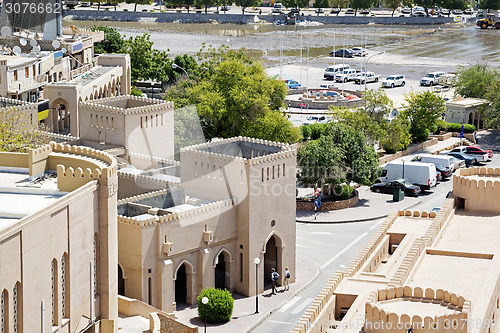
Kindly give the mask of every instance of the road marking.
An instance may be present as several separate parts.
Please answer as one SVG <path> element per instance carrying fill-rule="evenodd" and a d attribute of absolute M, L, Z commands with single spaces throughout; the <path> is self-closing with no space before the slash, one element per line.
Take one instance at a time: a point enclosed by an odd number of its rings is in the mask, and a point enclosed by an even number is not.
<path fill-rule="evenodd" d="M 348 245 L 341 251 L 321 266 L 320 268 L 323 269 L 327 267 L 329 265 L 344 253 L 350 248 L 358 242 L 369 233 L 365 232 Z"/>
<path fill-rule="evenodd" d="M 315 232 L 306 232 L 308 233 L 318 235 L 335 235 L 335 234 L 328 232 L 317 231 Z"/>
<path fill-rule="evenodd" d="M 274 323 L 284 325 L 289 325 L 293 326 L 297 324 L 295 323 L 280 321 L 271 320 L 267 322 L 272 323 Z"/>
<path fill-rule="evenodd" d="M 287 310 L 299 300 L 302 298 L 299 296 L 295 296 L 286 304 L 282 307 L 280 308 L 278 312 L 285 312 Z"/>
<path fill-rule="evenodd" d="M 307 307 L 312 301 L 315 298 L 307 298 L 301 303 L 292 311 L 289 313 L 293 314 L 297 314 Z"/>
<path fill-rule="evenodd" d="M 370 228 L 369 230 L 373 230 L 375 228 L 383 222 L 383 220 L 382 220 L 378 222 L 371 227 Z"/>

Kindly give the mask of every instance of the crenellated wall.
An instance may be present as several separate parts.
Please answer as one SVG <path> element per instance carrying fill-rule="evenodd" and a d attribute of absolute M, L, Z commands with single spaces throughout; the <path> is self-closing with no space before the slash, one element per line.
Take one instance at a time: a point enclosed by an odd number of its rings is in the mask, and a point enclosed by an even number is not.
<path fill-rule="evenodd" d="M 128 173 L 123 171 L 118 171 L 118 181 L 119 185 L 118 190 L 118 199 L 128 198 L 134 196 L 147 193 L 152 191 L 156 191 L 168 188 L 176 188 L 179 186 L 179 182 L 171 181 L 150 176 L 150 175 Z"/>
<path fill-rule="evenodd" d="M 155 99 L 130 95 L 121 95 L 119 96 L 111 97 L 94 100 L 83 101 L 79 102 L 80 107 L 84 107 L 92 111 L 127 115 L 138 114 L 144 114 L 152 112 L 156 112 L 166 110 L 174 110 L 174 104 L 175 103 L 159 99 Z"/>
<path fill-rule="evenodd" d="M 500 168 L 474 167 L 476 168 L 470 168 L 457 170 L 453 177 L 453 193 L 457 202 L 462 200 L 465 202 L 459 203 L 466 211 L 479 212 L 500 213 Z"/>
<path fill-rule="evenodd" d="M 365 321 L 364 332 L 369 333 L 377 333 L 396 332 L 407 333 L 411 327 L 413 332 L 418 333 L 437 332 L 446 330 L 446 332 L 467 332 L 467 320 L 470 315 L 471 307 L 471 303 L 462 297 L 444 290 L 440 289 L 435 290 L 430 288 L 423 289 L 419 287 L 400 286 L 400 287 L 384 289 L 373 292 L 368 298 L 365 305 Z M 404 309 L 404 302 L 413 303 L 420 302 L 429 306 L 444 307 L 454 312 L 451 314 L 436 316 L 424 316 L 414 315 L 411 317 L 407 314 L 397 314 L 384 309 L 383 301 L 397 302 L 401 302 L 401 309 Z"/>

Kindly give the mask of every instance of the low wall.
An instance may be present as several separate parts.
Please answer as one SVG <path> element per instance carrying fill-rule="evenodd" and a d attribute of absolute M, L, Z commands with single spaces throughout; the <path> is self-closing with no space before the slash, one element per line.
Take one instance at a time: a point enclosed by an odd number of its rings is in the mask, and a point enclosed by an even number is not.
<path fill-rule="evenodd" d="M 381 165 L 402 157 L 409 155 L 438 143 L 438 139 L 436 138 L 432 138 L 422 143 L 412 145 L 405 150 L 404 151 L 400 151 L 394 154 L 386 155 L 380 158 L 379 159 L 379 164 Z"/>
<path fill-rule="evenodd" d="M 185 23 L 211 23 L 211 22 L 244 24 L 255 23 L 255 17 L 262 21 L 271 22 L 279 20 L 283 21 L 286 19 L 286 15 L 220 14 L 206 13 L 172 13 L 150 12 L 116 11 L 115 10 L 68 10 L 63 13 L 63 17 L 74 20 L 105 21 L 118 21 L 170 23 L 172 22 Z M 355 16 L 300 16 L 304 19 L 325 24 L 338 24 L 355 25 L 370 24 L 397 25 L 442 25 L 448 23 L 453 23 L 453 17 L 387 17 Z"/>
<path fill-rule="evenodd" d="M 452 133 L 450 132 L 440 132 L 440 134 L 439 135 L 433 134 L 435 135 L 429 135 L 430 138 L 437 138 L 439 142 L 440 141 L 443 141 L 448 139 L 452 137 Z"/>
<path fill-rule="evenodd" d="M 338 210 L 347 208 L 352 207 L 358 204 L 359 200 L 359 196 L 358 192 L 354 189 L 356 195 L 351 198 L 346 200 L 342 200 L 331 202 L 326 202 L 328 201 L 323 202 L 319 211 L 325 211 Z M 296 201 L 296 210 L 314 211 L 314 201 L 308 202 L 302 202 Z"/>
<path fill-rule="evenodd" d="M 29 168 L 28 155 L 27 153 L 3 152 L 0 152 L 0 166 L 5 167 L 25 168 Z"/>
<path fill-rule="evenodd" d="M 198 333 L 198 328 L 191 325 L 186 325 L 177 321 L 174 319 L 168 317 L 161 313 L 150 313 L 150 331 L 153 333 Z"/>

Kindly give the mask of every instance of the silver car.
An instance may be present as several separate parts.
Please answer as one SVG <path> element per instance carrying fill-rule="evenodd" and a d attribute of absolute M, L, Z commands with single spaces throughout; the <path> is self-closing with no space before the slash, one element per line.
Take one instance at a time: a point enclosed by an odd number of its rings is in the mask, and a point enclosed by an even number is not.
<path fill-rule="evenodd" d="M 431 86 L 435 85 L 439 83 L 439 77 L 446 74 L 443 72 L 431 72 L 433 73 L 428 73 L 425 77 L 421 78 L 420 83 L 420 85 L 425 86 Z"/>
<path fill-rule="evenodd" d="M 382 87 L 390 88 L 394 88 L 396 86 L 404 86 L 405 84 L 405 80 L 406 80 L 404 75 L 390 75 L 392 76 L 388 76 L 383 82 L 382 80 Z"/>

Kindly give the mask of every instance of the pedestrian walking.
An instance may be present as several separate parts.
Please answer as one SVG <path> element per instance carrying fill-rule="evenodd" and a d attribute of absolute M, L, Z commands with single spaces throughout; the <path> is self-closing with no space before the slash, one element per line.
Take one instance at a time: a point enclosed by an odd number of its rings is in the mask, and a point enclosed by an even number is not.
<path fill-rule="evenodd" d="M 289 286 L 290 272 L 288 267 L 285 267 L 284 282 L 284 290 L 289 290 Z"/>
<path fill-rule="evenodd" d="M 263 14 L 262 13 L 262 10 L 259 10 L 259 15 Z"/>
<path fill-rule="evenodd" d="M 272 293 L 273 295 L 276 294 L 276 284 L 278 280 L 279 276 L 279 272 L 278 274 L 273 266 L 271 273 L 272 287 Z"/>
<path fill-rule="evenodd" d="M 476 132 L 474 132 L 473 136 L 474 134 L 475 143 L 478 144 L 479 144 L 478 139 L 476 135 Z"/>

